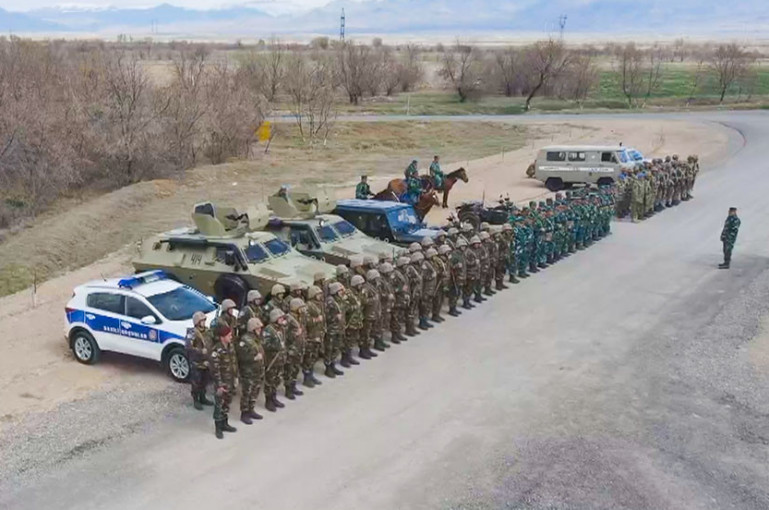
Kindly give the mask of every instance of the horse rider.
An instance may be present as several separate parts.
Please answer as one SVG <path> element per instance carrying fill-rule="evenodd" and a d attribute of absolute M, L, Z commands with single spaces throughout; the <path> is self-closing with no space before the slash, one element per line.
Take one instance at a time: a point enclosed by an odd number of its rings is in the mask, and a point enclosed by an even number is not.
<path fill-rule="evenodd" d="M 435 155 L 433 160 L 429 168 L 429 172 L 436 190 L 443 190 L 444 183 L 445 179 L 445 174 L 442 172 L 439 161 L 439 156 Z"/>
<path fill-rule="evenodd" d="M 418 162 L 415 158 L 405 170 L 406 193 L 407 201 L 413 204 L 417 203 L 422 191 L 421 186 L 421 181 L 418 172 Z"/>
<path fill-rule="evenodd" d="M 367 175 L 361 175 L 360 180 L 356 187 L 356 199 L 366 200 L 373 196 L 374 196 L 367 181 Z"/>

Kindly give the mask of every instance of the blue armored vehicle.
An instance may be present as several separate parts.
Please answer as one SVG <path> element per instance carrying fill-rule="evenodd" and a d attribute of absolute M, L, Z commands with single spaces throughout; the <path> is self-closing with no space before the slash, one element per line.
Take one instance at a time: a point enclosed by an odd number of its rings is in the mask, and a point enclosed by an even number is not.
<path fill-rule="evenodd" d="M 346 199 L 337 201 L 336 207 L 333 212 L 344 219 L 369 236 L 389 242 L 405 246 L 413 242 L 419 242 L 426 237 L 434 237 L 439 232 L 437 228 L 429 227 L 419 219 L 412 205 L 400 202 L 371 200 Z"/>

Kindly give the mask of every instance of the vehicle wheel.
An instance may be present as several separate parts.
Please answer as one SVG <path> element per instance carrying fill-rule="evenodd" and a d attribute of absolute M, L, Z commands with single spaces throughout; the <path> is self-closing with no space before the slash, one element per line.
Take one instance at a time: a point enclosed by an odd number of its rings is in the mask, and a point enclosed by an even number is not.
<path fill-rule="evenodd" d="M 459 220 L 464 223 L 470 223 L 477 231 L 480 227 L 481 220 L 480 216 L 476 213 L 472 211 L 461 211 L 458 216 Z"/>
<path fill-rule="evenodd" d="M 219 277 L 214 284 L 214 296 L 220 304 L 225 299 L 232 299 L 240 309 L 244 303 L 249 289 L 248 285 L 240 276 L 229 274 L 224 274 Z"/>
<path fill-rule="evenodd" d="M 71 344 L 71 348 L 75 357 L 80 363 L 87 364 L 95 364 L 99 360 L 101 352 L 100 349 L 91 334 L 84 330 L 78 330 L 72 337 Z"/>
<path fill-rule="evenodd" d="M 190 369 L 189 362 L 184 349 L 179 346 L 170 349 L 165 357 L 165 369 L 172 379 L 178 382 L 184 382 L 188 380 Z"/>
<path fill-rule="evenodd" d="M 546 180 L 545 185 L 548 190 L 552 192 L 556 192 L 562 190 L 564 186 L 562 179 L 560 178 L 551 177 Z"/>
<path fill-rule="evenodd" d="M 569 183 L 564 183 L 564 189 L 569 190 L 573 188 L 574 184 L 575 183 L 567 182 Z"/>
<path fill-rule="evenodd" d="M 608 177 L 602 177 L 598 179 L 597 184 L 599 186 L 610 185 L 614 182 L 612 178 Z"/>

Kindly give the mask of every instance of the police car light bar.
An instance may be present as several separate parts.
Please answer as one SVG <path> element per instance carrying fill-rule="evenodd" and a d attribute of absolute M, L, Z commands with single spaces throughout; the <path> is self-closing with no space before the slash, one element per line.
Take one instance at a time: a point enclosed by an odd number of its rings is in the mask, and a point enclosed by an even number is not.
<path fill-rule="evenodd" d="M 163 280 L 168 278 L 167 274 L 162 270 L 156 270 L 138 274 L 118 281 L 118 287 L 131 289 L 138 285 L 150 283 L 156 281 Z"/>

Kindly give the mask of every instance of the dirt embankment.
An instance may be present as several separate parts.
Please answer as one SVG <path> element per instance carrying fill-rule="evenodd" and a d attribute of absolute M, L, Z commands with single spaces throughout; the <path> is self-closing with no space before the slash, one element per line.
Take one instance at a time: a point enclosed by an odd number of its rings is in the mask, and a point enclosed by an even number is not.
<path fill-rule="evenodd" d="M 142 236 L 186 223 L 191 204 L 201 200 L 212 199 L 243 206 L 273 188 L 279 182 L 299 182 L 312 176 L 298 168 L 293 175 L 278 171 L 256 180 L 253 167 L 243 163 L 195 170 L 194 177 L 183 182 L 159 181 L 139 184 L 80 205 L 58 215 L 50 217 L 10 240 L 0 248 L 38 257 L 61 275 L 38 286 L 34 301 L 31 288 L 0 299 L 0 422 L 11 424 L 27 412 L 48 409 L 60 403 L 84 397 L 94 390 L 118 386 L 131 392 L 131 382 L 141 376 L 144 390 L 154 385 L 159 388 L 172 383 L 151 363 L 143 363 L 117 356 L 107 356 L 99 366 L 82 366 L 73 360 L 64 341 L 63 308 L 74 287 L 86 281 L 130 271 L 131 243 Z M 471 182 L 458 184 L 453 190 L 451 204 L 484 196 L 489 201 L 505 193 L 518 202 L 547 195 L 541 183 L 525 177 L 525 171 L 540 146 L 549 143 L 616 143 L 621 141 L 651 156 L 698 153 L 704 166 L 722 157 L 727 148 L 729 132 L 715 125 L 666 120 L 549 122 L 544 121 L 531 123 L 525 145 L 515 150 L 469 161 L 449 160 L 443 164 L 445 171 L 462 165 L 468 170 Z M 351 196 L 358 170 L 349 169 L 346 174 L 337 175 L 340 196 Z M 380 173 L 373 181 L 373 188 L 381 187 L 388 179 L 400 175 L 398 161 L 391 175 Z M 428 219 L 440 224 L 448 213 L 437 208 Z"/>

